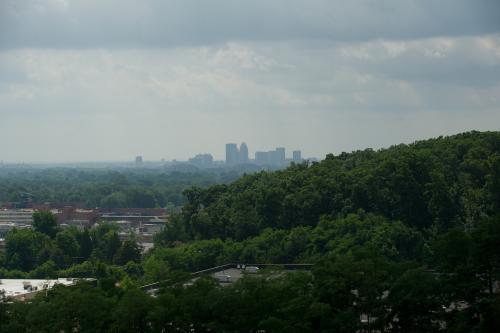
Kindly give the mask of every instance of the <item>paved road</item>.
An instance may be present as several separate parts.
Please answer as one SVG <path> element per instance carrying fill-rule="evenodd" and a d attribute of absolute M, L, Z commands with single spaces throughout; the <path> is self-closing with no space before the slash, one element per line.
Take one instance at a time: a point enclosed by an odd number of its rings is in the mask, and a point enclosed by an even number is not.
<path fill-rule="evenodd" d="M 243 271 L 240 269 L 234 268 L 230 268 L 211 274 L 212 278 L 213 277 L 221 283 L 221 285 L 230 285 L 230 284 L 235 282 L 240 279 L 243 275 Z"/>

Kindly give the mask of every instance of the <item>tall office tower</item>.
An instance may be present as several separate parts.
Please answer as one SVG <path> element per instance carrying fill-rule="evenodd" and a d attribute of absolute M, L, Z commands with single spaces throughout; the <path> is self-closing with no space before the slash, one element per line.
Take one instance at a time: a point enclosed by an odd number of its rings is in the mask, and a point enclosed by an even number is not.
<path fill-rule="evenodd" d="M 277 151 L 275 150 L 273 151 L 269 151 L 267 152 L 268 156 L 268 163 L 271 165 L 278 165 L 280 163 L 279 160 L 279 155 Z"/>
<path fill-rule="evenodd" d="M 286 157 L 285 154 L 285 148 L 281 147 L 277 148 L 276 149 L 277 159 L 277 163 L 280 164 L 284 164 L 285 162 Z"/>
<path fill-rule="evenodd" d="M 259 165 L 265 165 L 269 163 L 269 156 L 268 152 L 257 151 L 256 153 L 255 151 L 255 163 Z"/>
<path fill-rule="evenodd" d="M 228 143 L 227 145 L 226 143 L 226 164 L 229 165 L 235 165 L 238 163 L 239 159 L 239 152 L 236 144 L 232 143 Z"/>
<path fill-rule="evenodd" d="M 143 157 L 141 156 L 136 156 L 135 161 L 135 165 L 137 166 L 141 166 L 143 163 Z"/>
<path fill-rule="evenodd" d="M 293 162 L 297 163 L 301 163 L 302 161 L 301 155 L 301 151 L 300 150 L 296 150 L 294 151 L 293 152 Z"/>
<path fill-rule="evenodd" d="M 245 142 L 243 142 L 242 144 L 241 142 L 239 153 L 239 163 L 245 164 L 249 162 L 248 148 Z"/>

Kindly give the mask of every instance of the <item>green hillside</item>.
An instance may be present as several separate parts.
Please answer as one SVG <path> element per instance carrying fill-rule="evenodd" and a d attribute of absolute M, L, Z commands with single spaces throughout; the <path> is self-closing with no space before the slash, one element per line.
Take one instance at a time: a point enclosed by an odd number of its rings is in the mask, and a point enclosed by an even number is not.
<path fill-rule="evenodd" d="M 316 226 L 322 216 L 336 218 L 359 212 L 373 213 L 394 221 L 399 221 L 420 231 L 435 228 L 441 231 L 456 227 L 467 229 L 473 228 L 480 219 L 500 212 L 500 132 L 470 132 L 458 135 L 416 142 L 409 145 L 399 145 L 377 151 L 369 149 L 337 155 L 327 155 L 325 159 L 318 163 L 295 165 L 283 171 L 258 173 L 244 176 L 230 185 L 217 185 L 205 189 L 193 188 L 185 192 L 189 202 L 184 206 L 182 218 L 187 237 L 194 239 L 227 238 L 239 240 L 258 235 L 264 228 L 289 229 L 299 226 Z"/>
<path fill-rule="evenodd" d="M 7 233 L 5 250 L 0 257 L 0 278 L 96 277 L 98 286 L 57 287 L 47 293 L 39 293 L 33 301 L 24 303 L 0 301 L 0 332 L 355 332 L 496 332 L 500 326 L 500 299 L 498 291 L 500 274 L 500 132 L 471 132 L 376 150 L 367 150 L 328 156 L 319 163 L 293 165 L 286 170 L 245 175 L 229 185 L 215 185 L 205 188 L 194 187 L 185 191 L 186 201 L 181 213 L 173 215 L 165 230 L 156 235 L 154 248 L 142 256 L 134 241 L 121 241 L 114 226 L 104 225 L 88 230 L 58 229 L 50 213 L 38 214 L 35 230 L 17 230 Z M 231 262 L 236 263 L 308 263 L 314 265 L 311 272 L 269 271 L 244 277 L 231 285 L 221 286 L 214 278 L 206 277 L 191 281 L 187 273 Z M 160 292 L 153 298 L 138 287 L 156 281 L 163 281 Z"/>

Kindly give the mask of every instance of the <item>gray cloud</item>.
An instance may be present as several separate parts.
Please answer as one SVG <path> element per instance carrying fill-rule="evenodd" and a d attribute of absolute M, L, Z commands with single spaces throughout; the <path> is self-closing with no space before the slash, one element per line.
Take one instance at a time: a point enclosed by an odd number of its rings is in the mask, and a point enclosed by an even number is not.
<path fill-rule="evenodd" d="M 500 122 L 500 74 L 497 67 L 500 62 L 499 35 L 477 37 L 434 38 L 411 41 L 340 43 L 319 48 L 301 47 L 292 43 L 230 43 L 209 47 L 162 49 L 89 49 L 85 50 L 33 49 L 11 50 L 0 55 L 0 101 L 0 152 L 4 159 L 21 160 L 27 154 L 33 160 L 93 160 L 126 159 L 140 153 L 150 158 L 186 158 L 198 152 L 211 152 L 222 159 L 224 142 L 248 140 L 251 150 L 270 149 L 276 145 L 286 145 L 289 149 L 302 148 L 307 156 L 323 156 L 327 153 L 370 146 L 377 147 L 415 139 L 473 129 L 497 129 Z M 477 83 L 483 73 L 469 82 L 454 72 L 467 73 L 462 68 L 484 66 L 499 76 L 487 76 L 488 84 Z M 21 149 L 9 149 L 12 141 Z"/>
<path fill-rule="evenodd" d="M 24 1 L 10 0 L 1 0 L 0 15 L 0 48 L 40 47 L 47 48 L 151 47 L 167 47 L 209 45 L 233 40 L 246 41 L 314 40 L 341 41 L 363 41 L 375 39 L 409 39 L 434 37 L 490 34 L 500 31 L 500 3 L 496 0 L 445 0 L 441 1 L 425 0 L 392 1 L 386 0 L 344 1 L 318 0 L 252 0 L 238 1 L 228 0 L 206 1 L 184 0 L 154 0 L 150 1 L 136 0 L 109 0 L 105 1 L 89 0 L 28 0 Z"/>
<path fill-rule="evenodd" d="M 497 130 L 500 123 L 500 2 L 454 0 L 432 1 L 301 1 L 295 0 L 255 1 L 33 0 L 0 0 L 0 161 L 125 160 L 142 153 L 147 159 L 173 158 L 184 159 L 200 152 L 210 152 L 222 159 L 225 142 L 248 141 L 251 152 L 283 145 L 290 149 L 302 148 L 305 156 L 323 156 L 327 153 L 369 147 L 377 148 L 400 142 L 474 129 Z"/>

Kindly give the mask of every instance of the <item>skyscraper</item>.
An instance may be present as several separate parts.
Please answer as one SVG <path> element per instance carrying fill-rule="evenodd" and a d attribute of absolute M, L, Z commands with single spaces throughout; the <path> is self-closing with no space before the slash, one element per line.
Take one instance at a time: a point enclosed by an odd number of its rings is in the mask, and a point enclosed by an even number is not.
<path fill-rule="evenodd" d="M 239 158 L 239 163 L 245 164 L 249 162 L 248 148 L 245 142 L 244 142 L 240 144 Z"/>
<path fill-rule="evenodd" d="M 226 144 L 226 164 L 229 165 L 236 165 L 239 161 L 239 152 L 237 146 L 238 145 L 233 143 L 230 143 Z"/>
<path fill-rule="evenodd" d="M 255 151 L 255 163 L 258 165 L 264 165 L 269 163 L 269 156 L 268 152 L 257 151 L 256 153 Z"/>
<path fill-rule="evenodd" d="M 277 164 L 284 164 L 285 162 L 286 157 L 285 154 L 285 148 L 281 147 L 277 148 L 276 149 L 276 160 Z"/>
<path fill-rule="evenodd" d="M 293 152 L 293 162 L 297 163 L 301 163 L 302 161 L 301 155 L 301 151 L 300 150 L 296 150 L 294 151 Z"/>

